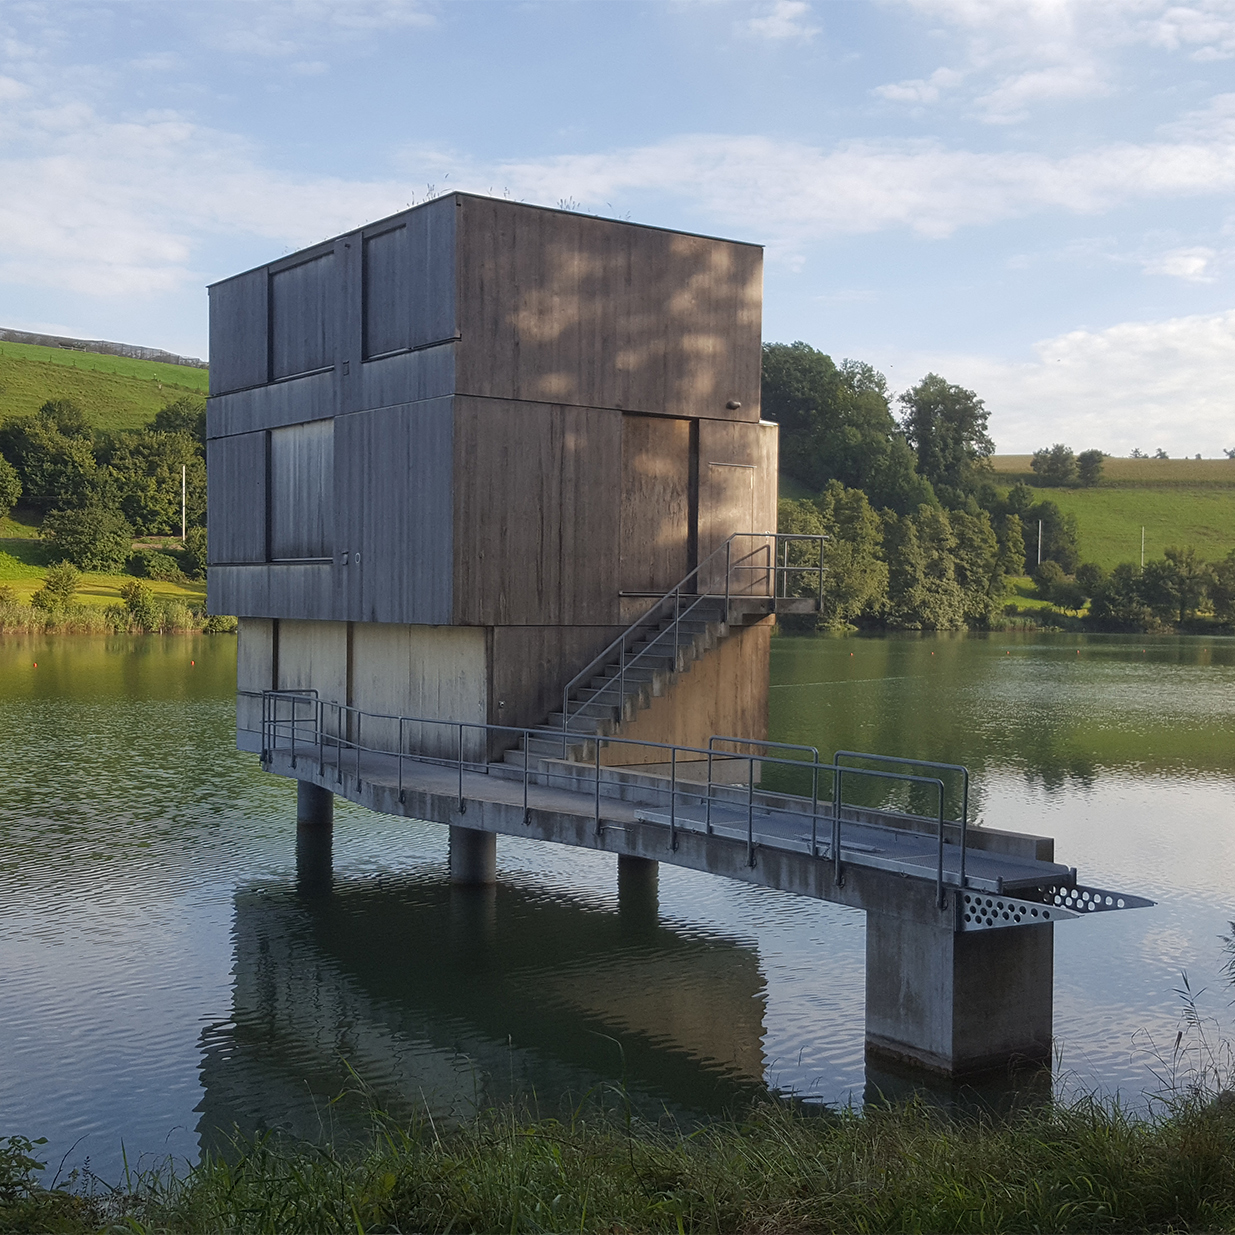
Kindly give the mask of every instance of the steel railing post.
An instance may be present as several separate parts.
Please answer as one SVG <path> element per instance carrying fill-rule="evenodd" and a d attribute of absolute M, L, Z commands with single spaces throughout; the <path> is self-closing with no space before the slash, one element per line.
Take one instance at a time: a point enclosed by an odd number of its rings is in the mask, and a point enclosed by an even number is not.
<path fill-rule="evenodd" d="M 832 835 L 831 846 L 834 871 L 834 884 L 838 887 L 843 885 L 843 873 L 841 863 L 841 819 L 840 814 L 843 789 L 843 770 L 838 763 L 834 768 L 834 778 L 832 812 Z"/>
<path fill-rule="evenodd" d="M 671 850 L 676 852 L 678 846 L 676 830 L 676 773 L 677 749 L 676 745 L 671 748 L 670 814 L 670 834 Z"/>
<path fill-rule="evenodd" d="M 969 790 L 969 770 L 965 768 L 963 774 L 963 788 L 961 826 L 961 848 L 959 868 L 960 880 L 960 887 L 964 888 L 967 884 L 966 868 L 967 850 L 967 825 Z"/>
<path fill-rule="evenodd" d="M 464 725 L 460 722 L 458 730 L 458 807 L 460 814 L 466 813 L 466 804 L 463 793 L 463 781 Z"/>
<path fill-rule="evenodd" d="M 397 737 L 398 749 L 397 761 L 398 765 L 398 799 L 401 805 L 406 802 L 406 793 L 403 782 L 404 754 L 404 717 L 398 717 L 398 733 Z"/>
<path fill-rule="evenodd" d="M 530 822 L 528 790 L 530 759 L 530 745 L 531 731 L 524 729 L 524 748 L 525 752 L 523 786 L 523 822 L 526 827 Z"/>
<path fill-rule="evenodd" d="M 705 806 L 705 834 L 711 836 L 713 831 L 711 817 L 713 776 L 712 771 L 713 763 L 712 743 L 710 739 L 707 758 L 707 786 Z"/>
<path fill-rule="evenodd" d="M 817 842 L 818 807 L 818 775 L 819 769 L 817 754 L 812 770 L 812 818 L 811 841 L 811 855 L 813 859 L 818 857 Z"/>
<path fill-rule="evenodd" d="M 755 867 L 753 832 L 754 766 L 755 759 L 752 755 L 749 759 L 748 776 L 748 828 L 747 845 L 748 849 L 747 860 L 748 867 Z"/>
<path fill-rule="evenodd" d="M 317 699 L 315 716 L 316 736 L 318 752 L 319 778 L 324 775 L 324 747 L 323 738 L 325 701 Z"/>
<path fill-rule="evenodd" d="M 594 786 L 595 832 L 598 837 L 602 832 L 600 810 L 601 745 L 598 733 L 594 745 L 594 775 L 595 781 Z"/>
<path fill-rule="evenodd" d="M 362 788 L 361 775 L 361 713 L 357 708 L 356 713 L 355 728 L 356 772 L 356 783 L 357 793 Z"/>
<path fill-rule="evenodd" d="M 944 818 L 945 811 L 944 794 L 945 790 L 943 782 L 940 780 L 936 782 L 938 787 L 938 852 L 937 875 L 937 904 L 940 909 L 944 908 L 946 901 L 944 890 Z"/>

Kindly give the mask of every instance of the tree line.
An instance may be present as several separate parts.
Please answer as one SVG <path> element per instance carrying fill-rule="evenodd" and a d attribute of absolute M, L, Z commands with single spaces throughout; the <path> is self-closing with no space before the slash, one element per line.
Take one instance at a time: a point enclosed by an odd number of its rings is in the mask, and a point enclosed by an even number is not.
<path fill-rule="evenodd" d="M 134 432 L 109 433 L 93 429 L 84 410 L 68 399 L 47 400 L 34 415 L 9 420 L 0 427 L 0 515 L 5 515 L 20 501 L 43 514 L 40 531 L 55 558 L 82 570 L 144 574 L 155 578 L 200 577 L 205 569 L 206 468 L 205 463 L 205 400 L 187 396 L 165 405 L 145 428 Z M 185 481 L 186 538 L 181 550 L 133 552 L 134 538 L 180 537 L 182 467 Z"/>
<path fill-rule="evenodd" d="M 1087 622 L 1101 629 L 1146 630 L 1174 622 L 1187 623 L 1205 611 L 1221 622 L 1235 619 L 1235 553 L 1216 565 L 1200 561 L 1191 549 L 1170 549 L 1162 560 L 1142 567 L 1125 564 L 1108 573 L 1082 560 L 1076 519 L 1023 483 L 997 488 L 989 461 L 993 449 L 984 402 L 973 392 L 930 373 L 893 402 L 885 377 L 868 364 L 848 359 L 840 364 L 803 342 L 763 345 L 763 416 L 780 424 L 780 471 L 816 496 L 780 501 L 779 530 L 827 536 L 822 551 L 827 580 L 820 626 L 868 625 L 900 629 L 943 630 L 990 626 L 1005 618 L 1011 577 L 1034 576 L 1038 594 L 1064 614 L 1078 616 L 1088 605 Z M 1097 484 L 1105 457 L 1099 449 L 1080 452 L 1059 443 L 1034 453 L 1035 483 L 1054 486 Z M 789 549 L 792 565 L 819 565 L 819 548 L 806 541 Z M 808 576 L 799 575 L 796 591 L 809 592 Z"/>

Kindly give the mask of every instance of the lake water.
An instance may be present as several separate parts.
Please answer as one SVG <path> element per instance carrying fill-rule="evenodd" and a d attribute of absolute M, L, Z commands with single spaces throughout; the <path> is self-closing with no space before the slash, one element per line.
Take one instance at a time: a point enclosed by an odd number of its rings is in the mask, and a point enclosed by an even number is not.
<path fill-rule="evenodd" d="M 863 1098 L 863 914 L 662 866 L 658 910 L 617 904 L 612 858 L 502 837 L 497 890 L 452 889 L 445 881 L 446 829 L 378 816 L 338 803 L 331 890 L 296 884 L 294 788 L 233 749 L 234 641 L 227 637 L 0 640 L 0 1132 L 48 1136 L 48 1153 L 116 1177 L 125 1153 L 193 1159 L 220 1127 L 278 1127 L 309 1135 L 346 1126 L 352 1108 L 329 1099 L 361 1081 L 392 1111 L 426 1108 L 442 1117 L 515 1093 L 546 1106 L 621 1082 L 640 1110 L 692 1117 L 727 1108 L 755 1082 L 830 1101 Z M 1223 939 L 1232 913 L 1235 640 L 999 635 L 987 637 L 774 639 L 771 736 L 786 741 L 968 763 L 974 775 L 973 812 L 984 824 L 1056 836 L 1056 852 L 1089 883 L 1154 897 L 1158 907 L 1062 925 L 1055 931 L 1057 1078 L 1138 1101 L 1155 1084 L 1144 1035 L 1170 1045 L 1179 1022 L 1181 971 L 1204 993 L 1200 1005 L 1230 1025 Z"/>

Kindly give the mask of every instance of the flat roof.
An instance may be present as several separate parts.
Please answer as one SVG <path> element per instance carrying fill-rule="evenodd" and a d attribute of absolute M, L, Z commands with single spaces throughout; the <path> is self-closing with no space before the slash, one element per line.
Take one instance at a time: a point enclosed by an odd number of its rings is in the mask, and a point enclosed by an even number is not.
<path fill-rule="evenodd" d="M 208 284 L 208 288 L 239 278 L 274 264 L 288 262 L 295 258 L 332 244 L 344 236 L 381 226 L 401 216 L 436 204 L 447 198 L 466 199 L 497 202 L 511 206 L 588 219 L 599 222 L 696 238 L 722 243 L 764 249 L 762 244 L 622 219 L 513 200 L 508 198 L 452 190 L 430 200 L 411 206 L 329 237 L 288 254 L 284 254 Z"/>

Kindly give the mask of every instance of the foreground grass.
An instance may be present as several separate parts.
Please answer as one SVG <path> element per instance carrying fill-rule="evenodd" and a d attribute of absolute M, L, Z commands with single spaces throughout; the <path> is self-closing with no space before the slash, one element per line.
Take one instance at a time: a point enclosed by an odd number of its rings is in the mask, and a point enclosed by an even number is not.
<path fill-rule="evenodd" d="M 378 1119 L 370 1145 L 348 1153 L 267 1139 L 237 1143 L 232 1153 L 183 1171 L 135 1175 L 116 1191 L 42 1191 L 26 1184 L 0 1189 L 0 1231 L 332 1232 L 621 1231 L 709 1232 L 1056 1231 L 1061 1232 L 1208 1231 L 1235 1229 L 1235 1112 L 1229 1106 L 1196 1104 L 1156 1119 L 1134 1119 L 1113 1106 L 1087 1101 L 1000 1120 L 958 1120 L 924 1106 L 809 1116 L 769 1105 L 743 1122 L 713 1124 L 689 1135 L 622 1123 L 602 1116 L 566 1122 L 522 1119 L 498 1112 L 441 1135 L 431 1124 L 406 1131 Z"/>
<path fill-rule="evenodd" d="M 95 428 L 114 432 L 141 429 L 167 403 L 188 394 L 205 396 L 209 374 L 203 369 L 101 354 L 0 341 L 0 423 L 14 417 L 32 414 L 48 399 L 71 399 L 83 408 Z"/>

